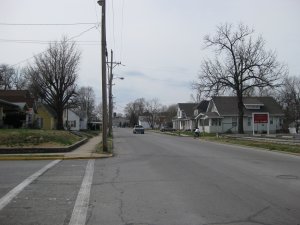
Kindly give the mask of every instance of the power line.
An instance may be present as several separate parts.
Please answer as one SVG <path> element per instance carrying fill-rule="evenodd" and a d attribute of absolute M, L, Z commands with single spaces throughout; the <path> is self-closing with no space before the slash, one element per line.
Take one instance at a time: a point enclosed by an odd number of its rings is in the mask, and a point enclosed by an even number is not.
<path fill-rule="evenodd" d="M 15 67 L 22 63 L 27 61 L 35 57 L 36 56 L 37 56 L 46 52 L 48 50 L 44 50 L 46 51 L 43 51 L 37 54 L 33 55 L 33 56 L 19 62 L 11 66 L 14 67 Z M 89 31 L 92 29 L 97 28 L 97 24 L 96 26 L 94 26 L 86 30 L 85 30 L 77 35 L 74 36 L 68 39 L 67 41 L 69 41 L 80 36 Z"/>
<path fill-rule="evenodd" d="M 0 39 L 0 42 L 7 42 L 20 43 L 39 44 L 44 44 L 55 43 L 55 41 L 38 40 L 26 40 L 10 39 Z M 102 42 L 99 41 L 76 41 L 76 43 L 90 43 L 97 44 Z"/>
<path fill-rule="evenodd" d="M 74 36 L 67 40 L 68 41 L 69 41 L 76 38 L 81 36 L 91 30 L 98 27 L 100 25 L 98 24 L 94 26 L 86 30 L 85 30 L 77 35 Z"/>
<path fill-rule="evenodd" d="M 97 24 L 97 22 L 93 22 L 79 23 L 4 23 L 0 22 L 0 25 L 3 26 L 69 26 L 86 25 L 93 25 Z"/>

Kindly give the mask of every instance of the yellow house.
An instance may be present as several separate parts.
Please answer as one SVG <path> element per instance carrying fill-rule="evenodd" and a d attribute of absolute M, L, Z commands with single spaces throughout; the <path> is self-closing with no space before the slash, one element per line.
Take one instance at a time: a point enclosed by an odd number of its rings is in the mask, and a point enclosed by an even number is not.
<path fill-rule="evenodd" d="M 44 129 L 53 130 L 51 129 L 56 129 L 57 117 L 55 111 L 45 104 L 38 102 L 37 105 L 37 123 L 39 128 Z"/>

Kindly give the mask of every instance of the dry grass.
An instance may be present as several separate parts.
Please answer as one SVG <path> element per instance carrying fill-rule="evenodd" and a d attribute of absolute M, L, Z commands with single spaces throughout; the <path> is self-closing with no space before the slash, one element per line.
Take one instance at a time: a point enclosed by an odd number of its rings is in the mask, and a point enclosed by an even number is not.
<path fill-rule="evenodd" d="M 82 138 L 67 131 L 49 130 L 43 130 L 21 129 L 0 129 L 0 147 L 28 147 L 35 146 L 48 147 L 67 146 L 73 144 L 82 139 Z"/>

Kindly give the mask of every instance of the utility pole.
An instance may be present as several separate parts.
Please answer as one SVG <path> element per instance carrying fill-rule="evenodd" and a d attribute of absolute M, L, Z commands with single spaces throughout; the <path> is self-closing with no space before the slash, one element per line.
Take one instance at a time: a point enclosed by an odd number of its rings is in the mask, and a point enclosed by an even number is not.
<path fill-rule="evenodd" d="M 111 57 L 110 68 L 109 85 L 109 133 L 108 131 L 109 136 L 112 136 L 112 118 L 113 110 L 112 93 L 112 89 L 113 73 L 112 74 L 113 66 L 113 50 L 111 50 Z"/>
<path fill-rule="evenodd" d="M 105 9 L 105 0 L 98 0 L 98 4 L 102 7 L 101 26 L 101 44 L 102 52 L 101 50 L 102 62 L 102 106 L 103 104 L 102 113 L 102 146 L 103 152 L 108 152 L 107 137 L 107 95 L 106 66 L 106 21 L 105 16 L 106 18 Z"/>
<path fill-rule="evenodd" d="M 113 50 L 111 50 L 111 60 L 108 64 L 108 66 L 110 62 L 110 67 L 109 72 L 110 70 L 109 81 L 109 123 L 108 121 L 109 129 L 109 136 L 112 136 L 112 122 L 113 108 L 113 104 L 112 87 L 112 83 L 114 78 L 113 75 L 113 68 L 118 65 L 121 65 L 121 62 L 113 62 Z M 125 78 L 123 77 L 116 77 L 122 80 Z"/>

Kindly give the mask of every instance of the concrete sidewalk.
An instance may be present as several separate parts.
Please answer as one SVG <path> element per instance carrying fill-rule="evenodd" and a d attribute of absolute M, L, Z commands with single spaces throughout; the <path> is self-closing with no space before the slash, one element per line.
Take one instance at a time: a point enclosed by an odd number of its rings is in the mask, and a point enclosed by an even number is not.
<path fill-rule="evenodd" d="M 76 149 L 70 152 L 60 153 L 45 153 L 23 154 L 1 154 L 0 156 L 0 160 L 45 160 L 60 159 L 64 160 L 71 159 L 91 159 L 106 158 L 111 157 L 114 155 L 110 153 L 105 154 L 97 153 L 96 152 L 96 146 L 101 142 L 102 138 L 102 136 L 101 135 L 89 139 L 86 143 L 80 146 Z"/>

